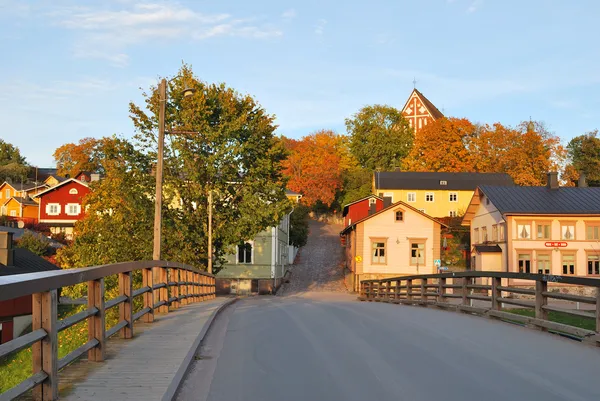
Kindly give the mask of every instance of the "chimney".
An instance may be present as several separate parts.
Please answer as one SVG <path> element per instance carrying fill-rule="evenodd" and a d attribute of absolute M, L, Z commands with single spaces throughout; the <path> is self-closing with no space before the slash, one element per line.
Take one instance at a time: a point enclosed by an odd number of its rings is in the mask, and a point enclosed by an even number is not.
<path fill-rule="evenodd" d="M 548 172 L 547 175 L 547 185 L 546 185 L 548 189 L 557 189 L 559 188 L 558 179 L 558 173 L 556 172 Z"/>
<path fill-rule="evenodd" d="M 390 197 L 383 197 L 383 208 L 387 208 L 387 207 L 391 206 L 392 202 L 392 198 Z"/>
<path fill-rule="evenodd" d="M 577 186 L 580 187 L 588 187 L 588 186 L 585 173 L 584 172 L 580 172 L 580 173 Z"/>
<path fill-rule="evenodd" d="M 100 174 L 96 173 L 92 173 L 90 179 L 91 177 L 91 181 L 99 181 L 100 179 Z"/>
<path fill-rule="evenodd" d="M 369 205 L 369 210 L 368 214 L 369 216 L 375 213 L 376 213 L 376 203 L 374 203 Z"/>
<path fill-rule="evenodd" d="M 0 264 L 6 266 L 13 266 L 13 254 L 14 252 L 12 248 L 12 242 L 13 232 L 8 232 L 0 231 Z"/>

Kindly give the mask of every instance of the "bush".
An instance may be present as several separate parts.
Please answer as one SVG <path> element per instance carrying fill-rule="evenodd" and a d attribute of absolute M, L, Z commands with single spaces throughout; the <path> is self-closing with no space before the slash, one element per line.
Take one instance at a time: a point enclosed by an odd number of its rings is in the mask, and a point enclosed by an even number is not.
<path fill-rule="evenodd" d="M 47 255 L 50 244 L 48 240 L 42 236 L 38 234 L 33 233 L 27 230 L 16 243 L 16 247 L 27 249 L 37 255 L 42 256 Z"/>
<path fill-rule="evenodd" d="M 55 241 L 65 245 L 68 245 L 72 242 L 68 240 L 65 233 L 63 232 L 59 232 L 50 235 L 50 238 Z"/>
<path fill-rule="evenodd" d="M 309 213 L 310 209 L 306 206 L 301 204 L 296 204 L 290 218 L 290 243 L 297 247 L 301 247 L 306 245 L 309 231 L 308 227 L 308 223 Z"/>

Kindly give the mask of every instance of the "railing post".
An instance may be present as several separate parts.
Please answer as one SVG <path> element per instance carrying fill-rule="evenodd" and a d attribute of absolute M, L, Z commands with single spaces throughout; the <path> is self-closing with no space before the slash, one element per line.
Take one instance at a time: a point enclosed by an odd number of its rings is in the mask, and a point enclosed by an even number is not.
<path fill-rule="evenodd" d="M 407 291 L 407 300 L 411 301 L 413 300 L 412 289 L 412 279 L 407 279 L 407 285 L 406 283 L 407 288 L 406 293 Z"/>
<path fill-rule="evenodd" d="M 446 293 L 446 289 L 445 287 L 447 279 L 444 277 L 438 279 L 438 288 L 437 303 L 445 303 L 446 301 L 445 295 Z"/>
<path fill-rule="evenodd" d="M 169 312 L 168 297 L 169 299 L 168 293 L 169 293 L 167 284 L 168 282 L 168 275 L 166 267 L 159 267 L 159 283 L 166 286 L 159 289 L 159 302 L 163 301 L 167 303 L 157 309 L 159 313 L 165 313 L 165 314 Z"/>
<path fill-rule="evenodd" d="M 467 287 L 468 284 L 470 279 L 468 277 L 464 277 L 462 281 L 462 305 L 470 305 L 468 294 L 469 289 Z"/>
<path fill-rule="evenodd" d="M 203 275 L 200 276 L 201 280 L 201 282 L 202 288 L 201 286 L 202 293 L 202 297 L 201 301 L 203 301 L 207 300 L 208 295 L 207 294 L 207 277 Z"/>
<path fill-rule="evenodd" d="M 187 296 L 188 292 L 187 279 L 187 270 L 183 269 L 181 269 L 179 273 L 179 279 L 182 284 L 180 286 L 180 296 L 181 298 L 180 305 L 183 306 L 188 304 Z"/>
<path fill-rule="evenodd" d="M 127 326 L 126 326 L 120 330 L 120 337 L 124 339 L 129 339 L 133 337 L 133 324 L 132 311 L 133 307 L 132 290 L 132 272 L 128 272 L 124 273 L 119 273 L 118 277 L 119 281 L 119 292 L 121 296 L 125 296 L 128 298 L 119 305 L 119 320 L 127 322 Z"/>
<path fill-rule="evenodd" d="M 492 295 L 491 293 L 492 301 L 492 310 L 500 311 L 501 309 L 501 304 L 500 300 L 501 296 L 501 291 L 497 288 L 501 286 L 501 278 L 499 277 L 493 277 L 492 280 Z"/>
<path fill-rule="evenodd" d="M 150 308 L 149 312 L 145 314 L 143 318 L 145 323 L 152 323 L 154 320 L 154 295 L 153 284 L 154 286 L 153 273 L 152 268 L 146 268 L 142 269 L 142 273 L 143 287 L 149 287 L 149 291 L 143 294 L 143 308 Z"/>
<path fill-rule="evenodd" d="M 32 345 L 32 360 L 33 364 L 32 369 L 34 374 L 43 371 L 49 376 L 41 384 L 33 389 L 33 395 L 34 399 L 40 401 L 58 400 L 58 353 L 57 308 L 58 301 L 56 289 L 48 292 L 36 293 L 32 295 L 32 330 L 44 329 L 48 335 L 45 338 L 37 342 Z"/>
<path fill-rule="evenodd" d="M 173 268 L 171 269 L 170 270 L 170 280 L 175 283 L 175 284 L 171 290 L 172 292 L 173 297 L 176 298 L 174 302 L 171 305 L 172 308 L 175 309 L 179 308 L 180 304 L 180 300 L 179 299 L 180 295 L 179 276 L 179 269 L 177 268 Z"/>
<path fill-rule="evenodd" d="M 88 361 L 100 362 L 104 360 L 105 346 L 105 320 L 104 287 L 104 279 L 102 278 L 97 280 L 88 281 L 88 308 L 97 307 L 98 311 L 95 315 L 88 317 L 88 340 L 96 339 L 98 341 L 98 345 L 88 351 Z"/>
<path fill-rule="evenodd" d="M 400 288 L 401 280 L 396 280 L 395 282 L 396 284 L 394 290 L 394 299 L 397 300 L 400 298 L 399 292 L 400 294 Z"/>
<path fill-rule="evenodd" d="M 535 318 L 537 319 L 548 320 L 548 312 L 543 308 L 547 303 L 547 297 L 542 293 L 547 291 L 548 286 L 546 281 L 536 280 L 535 295 Z M 547 331 L 546 328 L 539 327 L 539 329 L 543 331 Z"/>
<path fill-rule="evenodd" d="M 211 290 L 212 294 L 211 299 L 217 298 L 216 297 L 216 279 L 215 277 L 211 277 Z"/>
<path fill-rule="evenodd" d="M 193 272 L 188 270 L 186 276 L 186 280 L 188 283 L 188 294 L 187 303 L 189 304 L 194 303 L 194 295 L 193 276 Z"/>
<path fill-rule="evenodd" d="M 422 279 L 421 280 L 421 300 L 425 301 L 425 303 L 423 304 L 427 305 L 428 298 L 427 293 L 428 287 L 427 289 L 428 279 L 424 278 Z"/>

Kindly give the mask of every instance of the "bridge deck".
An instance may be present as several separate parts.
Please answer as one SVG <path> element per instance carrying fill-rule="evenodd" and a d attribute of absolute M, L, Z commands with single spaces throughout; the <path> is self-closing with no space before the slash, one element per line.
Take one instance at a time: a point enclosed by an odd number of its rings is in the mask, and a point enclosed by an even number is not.
<path fill-rule="evenodd" d="M 173 391 L 172 384 L 187 356 L 193 354 L 198 342 L 199 336 L 210 317 L 228 298 L 218 298 L 211 301 L 189 305 L 165 315 L 157 315 L 156 321 L 151 324 L 139 324 L 135 325 L 134 340 L 111 339 L 108 343 L 106 362 L 94 363 L 81 362 L 66 368 L 61 374 L 61 399 L 70 401 L 81 400 L 142 400 L 146 401 L 161 400 L 167 394 Z"/>

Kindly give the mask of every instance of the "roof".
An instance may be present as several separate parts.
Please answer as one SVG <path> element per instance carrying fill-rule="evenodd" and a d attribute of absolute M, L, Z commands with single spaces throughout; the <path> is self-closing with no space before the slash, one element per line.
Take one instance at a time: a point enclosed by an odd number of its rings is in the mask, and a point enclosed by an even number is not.
<path fill-rule="evenodd" d="M 444 227 L 448 227 L 447 225 L 425 213 L 424 213 L 410 205 L 402 201 L 399 201 L 387 207 L 364 218 L 357 221 L 343 229 L 340 233 L 340 235 L 344 235 L 348 232 L 352 230 L 355 226 L 362 223 L 367 220 L 385 212 L 391 209 L 395 209 L 396 207 L 401 206 L 405 208 L 413 211 L 439 224 Z"/>
<path fill-rule="evenodd" d="M 438 108 L 430 101 L 418 90 L 415 88 L 414 90 L 421 99 L 426 108 L 427 108 L 435 120 L 436 119 L 443 118 L 444 116 L 442 112 L 440 112 Z"/>
<path fill-rule="evenodd" d="M 44 181 L 51 177 L 55 179 L 59 182 L 63 182 L 67 180 L 68 178 L 54 174 L 46 176 L 46 177 Z"/>
<path fill-rule="evenodd" d="M 0 263 L 0 276 L 4 276 L 18 274 L 35 273 L 56 270 L 60 270 L 60 268 L 43 258 L 24 248 L 14 248 L 13 266 L 5 266 Z"/>
<path fill-rule="evenodd" d="M 484 185 L 511 186 L 515 185 L 511 177 L 505 173 L 492 173 L 460 172 L 456 173 L 448 172 L 406 172 L 395 171 L 391 172 L 374 172 L 375 189 L 429 189 L 433 190 L 437 189 L 448 190 L 474 190 L 479 186 Z M 446 185 L 441 185 L 442 180 L 446 182 Z"/>
<path fill-rule="evenodd" d="M 74 178 L 69 178 L 52 187 L 47 189 L 32 196 L 33 197 L 38 197 L 48 192 L 55 190 L 64 185 L 71 182 L 75 182 L 85 187 L 89 186 L 85 183 Z"/>
<path fill-rule="evenodd" d="M 21 197 L 13 197 L 10 199 L 13 199 L 19 203 L 23 205 L 25 205 L 38 206 L 38 205 L 35 201 Z M 9 200 L 5 202 L 5 204 L 9 202 L 10 200 L 9 198 Z"/>
<path fill-rule="evenodd" d="M 501 253 L 502 249 L 497 244 L 495 245 L 484 245 L 478 244 L 473 246 L 476 252 L 481 253 Z"/>
<path fill-rule="evenodd" d="M 482 193 L 489 198 L 490 202 L 503 214 L 600 214 L 600 187 L 562 187 L 555 189 L 551 189 L 545 186 L 529 187 L 498 187 L 485 185 L 480 187 Z"/>
<path fill-rule="evenodd" d="M 286 189 L 286 196 L 300 196 L 301 198 L 302 194 L 299 193 L 288 189 Z"/>
<path fill-rule="evenodd" d="M 370 195 L 365 197 L 364 197 L 348 204 L 344 205 L 343 212 L 343 217 L 347 215 L 350 206 L 368 199 L 375 198 L 382 201 L 384 200 L 380 197 L 375 195 Z"/>

